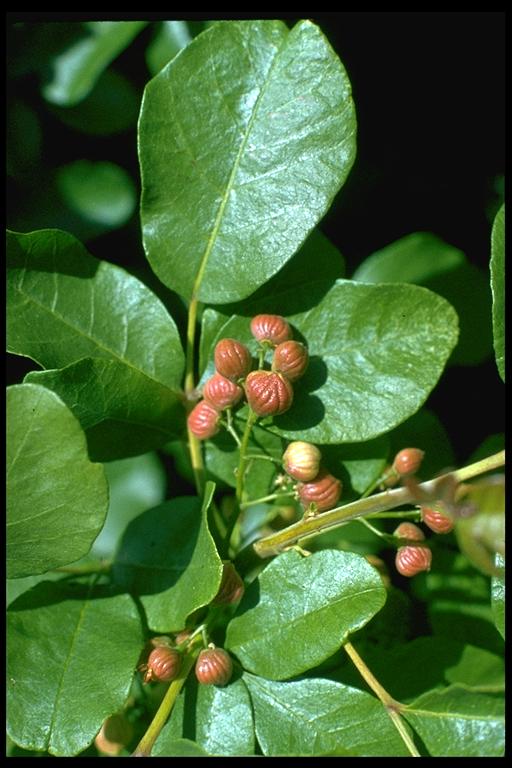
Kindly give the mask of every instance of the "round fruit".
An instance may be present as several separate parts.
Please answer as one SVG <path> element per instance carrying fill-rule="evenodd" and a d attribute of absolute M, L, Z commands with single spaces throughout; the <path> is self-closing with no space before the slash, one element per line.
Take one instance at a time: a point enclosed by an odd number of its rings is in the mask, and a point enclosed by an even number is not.
<path fill-rule="evenodd" d="M 277 346 L 275 350 L 272 365 L 272 370 L 285 375 L 292 382 L 300 378 L 304 373 L 308 365 L 309 360 L 309 356 L 307 348 L 299 342 L 291 340 L 282 343 Z"/>
<path fill-rule="evenodd" d="M 219 430 L 220 413 L 211 405 L 205 400 L 201 400 L 193 409 L 188 416 L 187 421 L 189 429 L 198 439 L 203 440 L 213 437 Z"/>
<path fill-rule="evenodd" d="M 181 654 L 175 649 L 164 646 L 160 646 L 151 651 L 147 663 L 147 669 L 144 678 L 145 683 L 153 680 L 165 682 L 175 679 L 179 672 L 181 665 Z"/>
<path fill-rule="evenodd" d="M 425 539 L 424 533 L 418 526 L 413 523 L 409 522 L 403 522 L 396 528 L 393 535 L 396 537 L 416 541 L 421 541 Z"/>
<path fill-rule="evenodd" d="M 252 335 L 260 342 L 267 342 L 276 345 L 288 340 L 292 338 L 292 331 L 286 319 L 279 315 L 267 314 L 259 314 L 252 318 L 250 327 Z"/>
<path fill-rule="evenodd" d="M 450 516 L 434 508 L 422 507 L 421 510 L 422 521 L 434 532 L 440 534 L 446 534 L 452 531 L 454 527 L 454 521 Z"/>
<path fill-rule="evenodd" d="M 289 381 L 284 377 L 277 373 L 261 370 L 250 372 L 245 383 L 246 396 L 250 407 L 259 417 L 268 416 L 272 416 L 284 413 L 291 407 L 293 400 L 293 388 Z"/>
<path fill-rule="evenodd" d="M 406 577 L 411 577 L 423 571 L 429 571 L 431 566 L 432 557 L 431 550 L 425 546 L 416 546 L 410 545 L 408 546 L 400 547 L 397 551 L 395 559 L 395 565 L 399 573 Z"/>
<path fill-rule="evenodd" d="M 217 594 L 212 602 L 216 605 L 230 605 L 239 601 L 243 595 L 244 591 L 244 584 L 241 578 L 231 562 L 224 562 L 223 567 L 222 580 Z"/>
<path fill-rule="evenodd" d="M 312 480 L 317 476 L 320 466 L 321 454 L 319 450 L 315 445 L 302 441 L 294 441 L 289 444 L 283 455 L 283 466 L 288 475 L 300 481 L 307 482 Z"/>
<path fill-rule="evenodd" d="M 335 507 L 341 496 L 342 488 L 342 482 L 323 468 L 311 482 L 303 483 L 299 483 L 297 489 L 300 500 L 304 507 L 308 507 L 311 503 L 315 504 L 318 512 L 323 512 Z"/>
<path fill-rule="evenodd" d="M 251 369 L 252 365 L 252 359 L 248 348 L 243 344 L 233 339 L 226 338 L 218 342 L 215 348 L 214 357 L 215 367 L 218 373 L 230 380 L 235 382 L 247 375 Z"/>
<path fill-rule="evenodd" d="M 398 474 L 402 476 L 407 476 L 415 474 L 418 471 L 425 453 L 421 450 L 416 448 L 405 448 L 398 452 L 395 457 L 393 463 L 393 467 Z"/>
<path fill-rule="evenodd" d="M 243 396 L 243 391 L 241 387 L 234 382 L 217 372 L 206 382 L 203 388 L 203 395 L 205 400 L 214 408 L 218 410 L 223 410 L 237 404 Z"/>
<path fill-rule="evenodd" d="M 116 756 L 128 745 L 133 736 L 133 727 L 123 714 L 114 714 L 106 719 L 101 728 L 94 741 L 96 748 L 101 752 L 107 755 Z"/>
<path fill-rule="evenodd" d="M 210 647 L 201 651 L 198 656 L 195 667 L 195 673 L 198 681 L 202 684 L 223 686 L 227 684 L 231 678 L 233 669 L 232 659 L 226 651 L 220 648 Z"/>

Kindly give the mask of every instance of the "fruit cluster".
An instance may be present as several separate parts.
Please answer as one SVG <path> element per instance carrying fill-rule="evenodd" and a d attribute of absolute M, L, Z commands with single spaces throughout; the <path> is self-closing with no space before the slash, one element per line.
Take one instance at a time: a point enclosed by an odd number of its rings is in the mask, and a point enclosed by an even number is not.
<path fill-rule="evenodd" d="M 340 498 L 342 490 L 342 482 L 320 465 L 321 457 L 320 450 L 312 444 L 302 441 L 295 441 L 289 444 L 283 456 L 283 465 L 287 474 L 298 481 L 297 488 L 297 494 L 304 508 L 313 510 L 317 512 L 324 512 L 335 507 Z"/>
<path fill-rule="evenodd" d="M 259 417 L 279 415 L 288 410 L 293 402 L 293 383 L 304 374 L 308 364 L 308 351 L 303 344 L 292 339 L 292 331 L 286 319 L 278 315 L 258 314 L 251 321 L 251 333 L 259 343 L 262 350 L 273 349 L 273 357 L 271 370 L 260 369 L 252 371 L 253 359 L 247 346 L 235 339 L 225 338 L 216 345 L 214 353 L 215 373 L 203 386 L 203 398 L 188 415 L 188 428 L 200 440 L 211 438 L 219 431 L 222 411 L 239 404 L 245 396 L 250 408 Z"/>

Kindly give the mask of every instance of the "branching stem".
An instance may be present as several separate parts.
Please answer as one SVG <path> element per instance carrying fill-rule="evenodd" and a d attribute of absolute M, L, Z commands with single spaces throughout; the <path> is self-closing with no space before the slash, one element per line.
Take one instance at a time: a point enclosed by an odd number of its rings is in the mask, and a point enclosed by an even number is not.
<path fill-rule="evenodd" d="M 195 387 L 194 366 L 195 344 L 195 339 L 198 309 L 199 305 L 197 298 L 193 297 L 189 303 L 186 344 L 185 393 L 188 399 L 192 397 Z M 203 495 L 205 480 L 204 464 L 200 442 L 196 436 L 188 428 L 188 435 L 189 449 L 197 493 L 200 497 Z"/>

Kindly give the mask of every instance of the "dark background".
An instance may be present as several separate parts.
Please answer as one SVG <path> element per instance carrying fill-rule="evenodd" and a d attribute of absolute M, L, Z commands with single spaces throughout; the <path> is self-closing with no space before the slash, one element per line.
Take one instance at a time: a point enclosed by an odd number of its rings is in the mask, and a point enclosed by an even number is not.
<path fill-rule="evenodd" d="M 406 234 L 420 230 L 432 232 L 464 251 L 470 262 L 488 272 L 491 222 L 503 196 L 505 129 L 505 12 L 347 12 L 330 14 L 259 12 L 245 16 L 285 18 L 290 24 L 306 16 L 319 24 L 342 60 L 352 83 L 358 121 L 358 155 L 348 180 L 320 226 L 346 258 L 348 277 L 367 255 Z M 8 112 L 14 101 L 23 100 L 37 114 L 41 132 L 41 153 L 36 163 L 21 175 L 7 175 L 7 227 L 24 230 L 66 225 L 35 193 L 53 168 L 76 159 L 108 160 L 124 167 L 139 185 L 135 124 L 128 130 L 112 136 L 93 136 L 67 127 L 41 97 L 40 90 L 53 56 L 74 36 L 81 15 L 48 14 L 7 16 L 7 74 L 8 150 L 31 137 L 14 135 Z M 426 404 L 444 421 L 460 462 L 468 457 L 489 434 L 504 430 L 504 387 L 497 373 L 493 356 L 478 366 L 449 366 Z M 142 278 L 170 305 L 177 321 L 183 319 L 183 309 L 172 294 L 156 281 L 144 260 L 137 213 L 125 227 L 85 240 L 93 255 L 120 264 Z M 150 76 L 143 56 L 155 30 L 147 27 L 111 66 L 129 78 L 140 94 Z M 21 382 L 24 374 L 37 366 L 29 360 L 8 355 L 7 383 Z M 173 13 L 172 17 L 190 19 L 191 15 Z M 80 237 L 70 220 L 68 230 Z M 119 19 L 134 18 L 124 13 Z"/>

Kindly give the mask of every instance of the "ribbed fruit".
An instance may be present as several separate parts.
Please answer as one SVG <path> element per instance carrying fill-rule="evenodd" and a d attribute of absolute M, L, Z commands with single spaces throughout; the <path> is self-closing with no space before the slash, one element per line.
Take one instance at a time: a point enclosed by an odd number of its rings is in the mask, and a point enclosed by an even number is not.
<path fill-rule="evenodd" d="M 454 521 L 450 516 L 434 508 L 422 507 L 421 510 L 422 521 L 434 532 L 440 534 L 446 534 L 452 531 L 454 527 Z"/>
<path fill-rule="evenodd" d="M 220 648 L 213 647 L 202 650 L 198 656 L 195 667 L 195 673 L 198 681 L 202 684 L 223 686 L 227 684 L 231 678 L 233 669 L 232 659 L 226 651 Z"/>
<path fill-rule="evenodd" d="M 417 448 L 405 448 L 398 452 L 395 457 L 393 463 L 393 467 L 398 474 L 402 476 L 407 476 L 415 474 L 418 470 L 422 462 L 424 456 L 424 452 Z"/>
<path fill-rule="evenodd" d="M 431 550 L 426 546 L 406 545 L 398 548 L 395 558 L 395 565 L 399 573 L 406 577 L 411 577 L 423 571 L 429 571 L 431 566 L 432 556 Z M 394 532 L 394 536 L 415 541 L 423 541 L 425 537 L 422 530 L 413 523 L 405 522 L 399 525 Z"/>
<path fill-rule="evenodd" d="M 251 369 L 252 365 L 252 359 L 248 348 L 243 344 L 237 340 L 226 338 L 218 342 L 215 348 L 214 355 L 214 360 L 216 371 L 230 380 L 235 382 L 247 375 Z"/>
<path fill-rule="evenodd" d="M 198 439 L 203 440 L 213 437 L 219 430 L 220 412 L 216 409 L 205 400 L 201 400 L 193 409 L 188 416 L 187 421 L 189 429 Z"/>
<path fill-rule="evenodd" d="M 203 395 L 206 402 L 216 409 L 221 411 L 237 404 L 243 396 L 243 390 L 239 385 L 219 373 L 217 373 L 205 382 L 203 389 Z"/>
<path fill-rule="evenodd" d="M 320 451 L 315 445 L 302 441 L 293 441 L 288 446 L 283 455 L 283 465 L 286 472 L 293 478 L 303 482 L 307 482 L 312 480 L 317 476 L 320 467 L 321 455 Z"/>
<path fill-rule="evenodd" d="M 292 338 L 292 331 L 286 319 L 279 315 L 269 314 L 259 314 L 252 318 L 250 327 L 252 335 L 260 342 L 265 342 L 277 345 Z"/>
<path fill-rule="evenodd" d="M 292 340 L 281 343 L 275 348 L 272 366 L 272 370 L 285 375 L 292 383 L 302 376 L 307 368 L 309 360 L 309 356 L 307 348 L 302 343 Z"/>
<path fill-rule="evenodd" d="M 297 489 L 300 500 L 304 507 L 308 507 L 311 503 L 315 504 L 318 512 L 326 511 L 335 507 L 341 496 L 342 488 L 342 484 L 340 480 L 335 477 L 323 468 L 312 481 L 305 483 L 299 483 Z"/>
<path fill-rule="evenodd" d="M 164 682 L 172 680 L 178 675 L 181 665 L 181 654 L 175 649 L 164 646 L 160 646 L 151 651 L 147 663 L 147 670 L 144 677 L 144 682 L 148 682 L 154 680 Z"/>
<path fill-rule="evenodd" d="M 284 377 L 277 373 L 261 370 L 250 372 L 245 383 L 246 396 L 250 407 L 259 417 L 268 416 L 272 416 L 284 413 L 291 407 L 293 400 L 293 388 L 289 381 Z"/>

